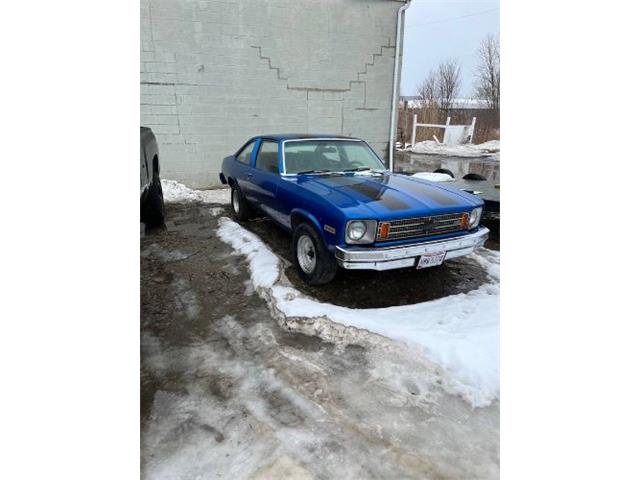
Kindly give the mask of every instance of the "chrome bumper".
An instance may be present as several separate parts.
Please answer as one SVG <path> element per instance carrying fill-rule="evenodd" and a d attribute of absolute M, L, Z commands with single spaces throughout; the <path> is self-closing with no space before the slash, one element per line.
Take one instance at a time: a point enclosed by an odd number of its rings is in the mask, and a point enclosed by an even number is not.
<path fill-rule="evenodd" d="M 446 252 L 445 260 L 470 254 L 483 245 L 488 238 L 489 230 L 484 227 L 480 227 L 477 232 L 458 237 L 415 244 L 378 248 L 371 248 L 355 247 L 347 249 L 337 246 L 335 255 L 338 265 L 346 269 L 388 270 L 415 266 L 417 258 L 422 255 L 441 252 Z"/>

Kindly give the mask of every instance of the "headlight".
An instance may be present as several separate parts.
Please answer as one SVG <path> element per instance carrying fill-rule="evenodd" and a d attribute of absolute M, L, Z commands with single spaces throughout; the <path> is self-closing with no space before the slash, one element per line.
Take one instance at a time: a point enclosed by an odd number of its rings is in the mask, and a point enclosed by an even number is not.
<path fill-rule="evenodd" d="M 472 229 L 477 227 L 479 223 L 481 217 L 482 209 L 483 208 L 479 207 L 472 210 L 469 217 L 469 229 Z"/>
<path fill-rule="evenodd" d="M 377 223 L 375 220 L 354 220 L 347 223 L 346 230 L 346 242 L 350 244 L 360 244 L 373 243 L 376 235 Z"/>
<path fill-rule="evenodd" d="M 355 221 L 350 224 L 348 229 L 347 234 L 350 240 L 354 241 L 358 241 L 362 239 L 366 232 L 366 223 L 359 221 Z"/>

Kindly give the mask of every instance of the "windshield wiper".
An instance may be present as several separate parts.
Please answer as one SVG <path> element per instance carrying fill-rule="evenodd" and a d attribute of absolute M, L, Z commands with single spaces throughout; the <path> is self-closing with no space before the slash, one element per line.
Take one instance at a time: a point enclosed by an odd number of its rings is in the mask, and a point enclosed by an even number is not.
<path fill-rule="evenodd" d="M 297 175 L 314 174 L 319 174 L 334 173 L 330 170 L 322 169 L 312 169 L 314 170 L 309 170 L 305 171 L 297 172 Z"/>
<path fill-rule="evenodd" d="M 383 173 L 384 171 L 385 170 L 377 169 L 373 169 L 369 167 L 366 167 L 362 166 L 360 167 L 343 170 L 343 172 L 358 172 L 371 171 L 375 173 Z"/>

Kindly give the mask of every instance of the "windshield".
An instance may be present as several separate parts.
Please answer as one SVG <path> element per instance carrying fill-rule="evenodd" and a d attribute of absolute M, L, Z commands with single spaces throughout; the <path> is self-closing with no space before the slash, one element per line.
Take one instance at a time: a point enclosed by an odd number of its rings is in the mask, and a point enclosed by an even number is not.
<path fill-rule="evenodd" d="M 384 166 L 376 155 L 367 144 L 361 141 L 316 139 L 300 141 L 285 141 L 284 146 L 284 154 L 285 172 L 289 174 L 312 173 L 323 173 L 353 171 L 384 170 Z"/>

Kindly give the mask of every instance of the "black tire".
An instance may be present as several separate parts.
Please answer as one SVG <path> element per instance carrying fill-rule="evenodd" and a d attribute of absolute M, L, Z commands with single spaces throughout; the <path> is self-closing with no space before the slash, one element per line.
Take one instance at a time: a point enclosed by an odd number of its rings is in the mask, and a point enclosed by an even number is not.
<path fill-rule="evenodd" d="M 464 176 L 463 175 L 463 180 L 480 181 L 485 181 L 486 179 L 485 177 L 479 174 L 475 173 L 469 173 Z"/>
<path fill-rule="evenodd" d="M 249 220 L 253 215 L 253 210 L 252 208 L 242 193 L 239 187 L 234 183 L 231 188 L 231 205 L 234 218 L 239 221 Z"/>
<path fill-rule="evenodd" d="M 146 193 L 146 195 L 142 206 L 141 219 L 147 227 L 155 227 L 160 226 L 164 223 L 165 213 L 165 209 L 162 188 L 159 176 L 156 172 L 154 175 L 153 180 Z"/>
<path fill-rule="evenodd" d="M 448 169 L 441 168 L 437 168 L 439 169 L 434 170 L 434 173 L 441 173 L 449 175 L 451 178 L 455 178 L 453 172 Z"/>
<path fill-rule="evenodd" d="M 334 256 L 327 249 L 324 242 L 315 229 L 307 223 L 302 222 L 294 230 L 292 242 L 293 257 L 297 272 L 304 282 L 310 285 L 321 285 L 331 282 L 336 275 L 338 266 Z M 308 258 L 313 257 L 315 261 L 302 265 L 298 253 L 299 242 L 302 250 L 310 247 L 312 244 L 312 249 L 306 251 L 309 253 Z"/>

